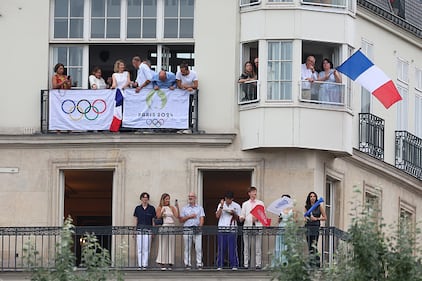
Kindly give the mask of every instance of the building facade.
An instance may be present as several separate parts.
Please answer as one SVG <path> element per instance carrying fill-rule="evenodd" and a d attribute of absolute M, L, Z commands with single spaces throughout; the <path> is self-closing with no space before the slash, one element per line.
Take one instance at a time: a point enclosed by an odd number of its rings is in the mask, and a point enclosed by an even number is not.
<path fill-rule="evenodd" d="M 152 205 L 158 205 L 161 194 L 167 192 L 182 205 L 187 203 L 187 194 L 193 190 L 206 211 L 206 225 L 216 225 L 215 212 L 220 197 L 228 190 L 234 191 L 237 202 L 246 201 L 248 185 L 257 186 L 259 198 L 268 205 L 283 194 L 290 194 L 297 202 L 296 209 L 303 211 L 307 193 L 314 191 L 325 199 L 328 217 L 325 225 L 347 230 L 350 220 L 351 201 L 375 202 L 386 223 L 393 223 L 406 214 L 414 226 L 422 216 L 420 205 L 422 200 L 422 24 L 417 16 L 422 10 L 410 0 L 405 8 L 380 0 L 376 2 L 337 0 L 330 1 L 222 0 L 203 1 L 185 0 L 67 0 L 15 1 L 7 0 L 0 3 L 0 30 L 3 35 L 1 56 L 5 66 L 0 70 L 3 83 L 0 129 L 0 205 L 1 211 L 0 226 L 61 226 L 64 217 L 70 214 L 78 225 L 134 225 L 133 212 L 142 191 L 150 192 Z M 135 54 L 150 60 L 154 69 L 164 68 L 175 73 L 181 61 L 187 61 L 199 75 L 197 130 L 190 134 L 165 133 L 141 134 L 128 130 L 115 134 L 104 132 L 80 132 L 57 134 L 48 130 L 41 94 L 50 88 L 54 64 L 63 62 L 75 89 L 88 89 L 88 74 L 94 66 L 101 66 L 105 78 L 112 75 L 114 61 L 124 59 L 133 79 L 135 73 L 130 61 Z M 369 93 L 345 76 L 336 86 L 340 98 L 335 101 L 322 100 L 319 95 L 307 97 L 300 77 L 301 65 L 309 55 L 315 56 L 318 70 L 323 59 L 328 57 L 337 67 L 359 48 L 394 81 L 403 99 L 387 110 Z M 256 96 L 245 101 L 242 87 L 237 82 L 246 61 L 253 61 L 258 56 L 259 62 Z M 276 216 L 269 213 L 275 227 Z"/>

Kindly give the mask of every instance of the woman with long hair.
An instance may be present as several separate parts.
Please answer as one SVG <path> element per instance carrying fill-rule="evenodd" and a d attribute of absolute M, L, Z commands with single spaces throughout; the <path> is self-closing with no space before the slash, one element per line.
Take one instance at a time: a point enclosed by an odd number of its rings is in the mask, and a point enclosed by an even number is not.
<path fill-rule="evenodd" d="M 170 205 L 170 195 L 164 192 L 161 197 L 159 205 L 157 209 L 156 214 L 158 219 L 162 218 L 163 222 L 162 226 L 159 231 L 160 234 L 158 236 L 159 240 L 158 253 L 157 257 L 156 262 L 161 265 L 161 270 L 171 270 L 175 260 L 175 235 L 168 232 L 172 231 L 171 227 L 175 225 L 176 219 L 179 217 L 177 209 L 175 206 Z"/>

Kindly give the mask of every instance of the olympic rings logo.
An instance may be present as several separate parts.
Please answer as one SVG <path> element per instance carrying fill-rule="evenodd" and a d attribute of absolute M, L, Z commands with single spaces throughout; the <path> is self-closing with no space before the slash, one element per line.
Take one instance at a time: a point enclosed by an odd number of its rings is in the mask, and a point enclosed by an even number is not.
<path fill-rule="evenodd" d="M 92 121 L 98 118 L 98 116 L 106 111 L 107 107 L 105 100 L 101 99 L 95 99 L 92 103 L 86 99 L 80 99 L 77 103 L 73 100 L 67 99 L 62 102 L 61 107 L 62 111 L 69 116 L 71 120 L 77 121 L 81 120 L 84 116 L 86 120 Z"/>
<path fill-rule="evenodd" d="M 162 119 L 147 119 L 146 122 L 147 125 L 151 126 L 151 125 L 157 128 L 162 127 L 160 126 L 164 125 L 165 121 Z"/>

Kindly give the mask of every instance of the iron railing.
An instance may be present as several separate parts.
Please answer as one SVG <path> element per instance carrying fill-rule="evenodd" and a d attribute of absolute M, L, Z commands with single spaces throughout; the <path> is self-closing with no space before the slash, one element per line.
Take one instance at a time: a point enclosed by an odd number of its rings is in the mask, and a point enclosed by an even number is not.
<path fill-rule="evenodd" d="M 198 109 L 198 97 L 199 91 L 198 89 L 190 93 L 189 100 L 189 122 L 188 120 L 189 129 L 194 133 L 198 133 L 198 116 L 199 118 Z M 49 131 L 49 90 L 41 90 L 41 116 L 40 120 L 41 126 L 41 133 L 48 133 Z M 121 132 L 132 132 L 138 129 L 127 129 L 129 128 L 121 128 Z M 156 129 L 156 132 L 160 131 L 160 129 Z M 153 132 L 155 129 L 152 129 Z"/>
<path fill-rule="evenodd" d="M 55 259 L 58 250 L 56 246 L 61 239 L 61 227 L 0 227 L 0 271 L 20 271 L 30 270 L 28 259 L 28 249 L 33 253 L 37 252 L 36 259 L 31 262 L 46 268 L 54 267 Z M 101 246 L 109 250 L 111 258 L 110 267 L 116 267 L 129 270 L 138 268 L 137 255 L 137 241 L 136 236 L 139 230 L 134 227 L 100 226 L 85 227 L 75 226 L 73 249 L 76 257 L 76 267 L 81 263 L 81 247 L 84 242 L 83 236 L 88 233 L 96 236 Z M 214 226 L 204 226 L 196 231 L 202 235 L 202 241 L 203 269 L 216 269 L 217 245 L 217 236 L 220 231 L 229 230 L 237 236 L 237 250 L 240 269 L 243 265 L 243 234 L 246 233 L 242 227 L 225 229 Z M 182 226 L 175 227 L 153 227 L 142 233 L 149 233 L 152 238 L 148 270 L 159 270 L 160 266 L 156 262 L 159 235 L 166 237 L 175 236 L 175 262 L 173 269 L 185 269 L 183 237 L 187 230 Z M 333 262 L 335 250 L 347 239 L 347 233 L 333 227 L 324 227 L 319 229 L 319 252 L 322 266 L 328 266 Z M 262 238 L 262 270 L 270 269 L 274 258 L 274 248 L 276 237 L 284 232 L 284 228 L 272 227 L 248 229 L 247 234 Z M 250 269 L 255 269 L 255 252 L 253 248 L 250 253 Z M 307 232 L 305 228 L 301 228 L 298 234 L 302 237 L 305 244 Z M 194 250 L 192 248 L 193 260 L 195 261 Z"/>
<path fill-rule="evenodd" d="M 384 160 L 384 129 L 385 123 L 384 119 L 382 119 L 372 114 L 368 113 L 359 113 L 359 150 L 365 153 L 382 161 Z"/>
<path fill-rule="evenodd" d="M 395 131 L 395 145 L 396 149 L 395 158 L 395 166 L 399 169 L 421 180 L 422 180 L 422 139 L 405 131 Z"/>

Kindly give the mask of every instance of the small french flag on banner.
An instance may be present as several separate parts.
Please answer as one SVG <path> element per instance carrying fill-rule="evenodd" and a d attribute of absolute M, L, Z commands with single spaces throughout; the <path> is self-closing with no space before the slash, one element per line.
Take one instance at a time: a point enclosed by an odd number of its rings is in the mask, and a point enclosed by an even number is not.
<path fill-rule="evenodd" d="M 358 50 L 341 65 L 336 69 L 358 83 L 363 87 L 374 95 L 387 109 L 396 102 L 401 100 L 402 98 L 399 93 L 392 80 L 386 76 L 384 72 L 376 66 L 359 50 Z"/>
<path fill-rule="evenodd" d="M 122 110 L 123 100 L 123 96 L 120 90 L 121 89 L 116 89 L 115 98 L 115 104 L 114 113 L 111 125 L 110 126 L 110 131 L 113 132 L 118 132 L 120 128 L 122 121 Z"/>

